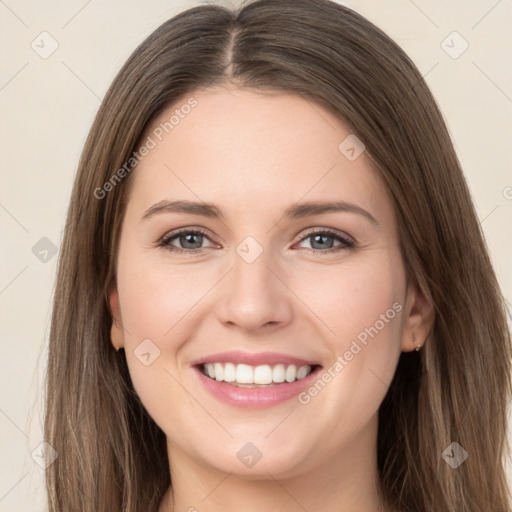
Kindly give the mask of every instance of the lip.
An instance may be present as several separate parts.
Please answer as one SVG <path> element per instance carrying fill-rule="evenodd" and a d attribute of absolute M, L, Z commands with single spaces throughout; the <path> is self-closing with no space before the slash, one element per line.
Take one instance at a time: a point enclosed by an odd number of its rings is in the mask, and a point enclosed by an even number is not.
<path fill-rule="evenodd" d="M 251 409 L 260 409 L 275 406 L 294 398 L 311 385 L 317 379 L 322 367 L 318 365 L 313 368 L 311 373 L 303 379 L 289 383 L 285 382 L 264 388 L 259 388 L 239 387 L 225 382 L 212 379 L 202 373 L 200 364 L 191 367 L 204 388 L 217 399 L 224 403 L 240 408 Z"/>
<path fill-rule="evenodd" d="M 221 362 L 228 362 L 236 364 L 247 364 L 253 366 L 263 365 L 265 364 L 269 365 L 284 364 L 294 364 L 298 366 L 302 366 L 306 365 L 313 366 L 320 365 L 319 361 L 309 361 L 289 355 L 272 352 L 251 353 L 240 351 L 229 351 L 210 355 L 192 362 L 190 366 L 198 366 L 202 364 Z"/>

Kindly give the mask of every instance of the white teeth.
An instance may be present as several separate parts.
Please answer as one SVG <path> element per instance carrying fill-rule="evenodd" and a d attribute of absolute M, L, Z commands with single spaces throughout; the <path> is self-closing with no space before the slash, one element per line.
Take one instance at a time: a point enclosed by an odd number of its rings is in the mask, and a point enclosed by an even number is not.
<path fill-rule="evenodd" d="M 291 365 L 287 367 L 285 375 L 285 380 L 290 383 L 296 380 L 297 374 L 297 369 L 295 365 Z"/>
<path fill-rule="evenodd" d="M 254 383 L 253 376 L 253 369 L 251 366 L 244 364 L 240 364 L 236 366 L 236 376 L 235 380 L 239 383 L 248 384 Z"/>
<path fill-rule="evenodd" d="M 257 366 L 254 370 L 254 384 L 268 384 L 272 383 L 273 375 L 272 368 L 268 365 Z"/>
<path fill-rule="evenodd" d="M 211 378 L 215 380 L 244 385 L 248 384 L 263 385 L 275 384 L 286 382 L 290 383 L 304 378 L 311 373 L 312 367 L 308 365 L 300 366 L 279 364 L 273 366 L 267 365 L 252 366 L 245 364 L 222 363 L 221 362 L 203 364 L 203 373 Z"/>
<path fill-rule="evenodd" d="M 309 372 L 308 367 L 304 366 L 301 366 L 297 371 L 297 380 L 303 379 L 303 378 L 307 376 Z"/>
<path fill-rule="evenodd" d="M 222 364 L 218 363 L 214 363 L 215 380 L 220 381 L 224 380 L 224 367 Z"/>
<path fill-rule="evenodd" d="M 285 368 L 283 364 L 279 364 L 273 367 L 272 378 L 273 382 L 277 383 L 281 383 L 284 382 L 285 378 Z"/>
<path fill-rule="evenodd" d="M 234 364 L 232 363 L 226 363 L 224 366 L 224 381 L 227 382 L 234 382 L 236 379 L 236 369 Z"/>

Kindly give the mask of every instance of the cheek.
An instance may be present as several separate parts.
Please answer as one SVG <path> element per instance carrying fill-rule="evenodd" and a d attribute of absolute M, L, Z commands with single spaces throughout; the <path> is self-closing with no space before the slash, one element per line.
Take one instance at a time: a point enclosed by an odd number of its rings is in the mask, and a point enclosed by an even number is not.
<path fill-rule="evenodd" d="M 316 272 L 307 279 L 295 279 L 294 291 L 318 319 L 317 324 L 329 341 L 330 347 L 335 354 L 341 354 L 350 348 L 352 341 L 358 340 L 363 347 L 365 342 L 369 347 L 371 340 L 379 340 L 379 346 L 398 343 L 401 304 L 403 292 L 403 280 L 398 266 L 384 265 L 382 261 L 354 261 L 329 267 Z"/>
<path fill-rule="evenodd" d="M 137 338 L 132 337 L 131 342 L 136 343 L 139 337 L 154 339 L 159 346 L 165 338 L 167 344 L 169 340 L 173 338 L 177 327 L 186 322 L 187 315 L 206 293 L 211 286 L 204 278 L 204 273 L 199 273 L 190 268 L 150 263 L 140 261 L 137 263 L 127 264 L 124 269 L 120 269 L 118 288 L 122 302 L 121 307 L 123 318 L 126 318 L 126 329 Z"/>
<path fill-rule="evenodd" d="M 183 435 L 184 424 L 175 421 L 175 411 L 177 407 L 183 417 L 195 417 L 197 406 L 180 382 L 183 382 L 183 370 L 179 363 L 180 348 L 190 337 L 190 314 L 194 306 L 205 293 L 204 286 L 196 288 L 197 282 L 190 279 L 194 273 L 189 271 L 185 277 L 183 270 L 168 272 L 162 265 L 158 268 L 141 261 L 133 262 L 125 261 L 125 266 L 120 265 L 118 273 L 119 279 L 118 287 L 125 330 L 125 353 L 131 379 L 135 390 L 153 420 L 169 435 L 174 436 Z"/>
<path fill-rule="evenodd" d="M 358 433 L 376 412 L 386 393 L 395 372 L 400 353 L 400 336 L 403 311 L 403 297 L 404 277 L 398 264 L 386 265 L 386 261 L 400 261 L 390 257 L 362 265 L 361 261 L 340 266 L 335 272 L 332 266 L 328 272 L 317 273 L 314 279 L 304 281 L 297 294 L 320 319 L 316 323 L 324 334 L 323 341 L 332 355 L 332 362 L 300 399 L 308 413 L 308 420 L 312 429 L 315 423 L 321 423 L 333 431 L 340 430 L 340 418 L 350 418 L 350 422 L 344 422 L 342 429 L 347 439 Z M 322 441 L 334 449 L 337 439 Z"/>
<path fill-rule="evenodd" d="M 360 428 L 377 410 L 395 373 L 401 349 L 400 338 L 403 309 L 403 298 L 405 279 L 395 254 L 381 254 L 379 258 L 375 252 L 371 258 L 354 260 L 315 274 L 315 279 L 302 280 L 301 288 L 294 288 L 302 299 L 320 319 L 316 323 L 324 334 L 323 341 L 332 358 L 331 365 L 326 368 L 324 377 L 328 383 L 317 382 L 304 398 L 302 403 L 309 403 L 312 413 L 310 418 L 319 418 L 334 429 L 340 414 L 354 419 L 352 429 Z M 340 410 L 339 414 L 332 415 L 332 410 Z M 326 409 L 326 402 L 331 405 Z"/>

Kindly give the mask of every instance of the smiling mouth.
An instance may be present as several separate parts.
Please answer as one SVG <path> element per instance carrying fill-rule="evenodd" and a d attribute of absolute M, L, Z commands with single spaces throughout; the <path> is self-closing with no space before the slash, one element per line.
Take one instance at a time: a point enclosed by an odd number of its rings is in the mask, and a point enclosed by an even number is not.
<path fill-rule="evenodd" d="M 229 384 L 236 387 L 255 388 L 266 388 L 295 382 L 304 379 L 314 371 L 320 367 L 320 365 L 304 365 L 300 366 L 293 364 L 259 365 L 255 366 L 244 364 L 236 364 L 228 362 L 217 362 L 197 365 L 202 374 L 212 380 Z"/>

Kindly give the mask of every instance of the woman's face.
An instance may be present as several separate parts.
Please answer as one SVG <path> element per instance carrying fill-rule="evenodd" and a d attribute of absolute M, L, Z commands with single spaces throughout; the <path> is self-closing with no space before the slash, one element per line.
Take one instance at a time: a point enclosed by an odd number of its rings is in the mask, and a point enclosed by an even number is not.
<path fill-rule="evenodd" d="M 348 454 L 357 465 L 358 454 L 375 448 L 378 409 L 392 380 L 401 350 L 411 350 L 423 340 L 414 307 L 417 291 L 407 287 L 391 199 L 375 174 L 363 146 L 343 123 L 319 106 L 296 95 L 244 91 L 230 86 L 200 91 L 167 109 L 154 123 L 146 135 L 140 157 L 123 222 L 117 264 L 117 287 L 111 289 L 110 302 L 119 323 L 112 328 L 112 342 L 124 347 L 133 384 L 146 409 L 167 436 L 170 457 L 184 457 L 201 466 L 237 474 L 280 477 L 306 473 Z M 166 204 L 180 201 L 189 211 L 182 210 Z M 320 205 L 339 203 L 337 211 Z"/>

